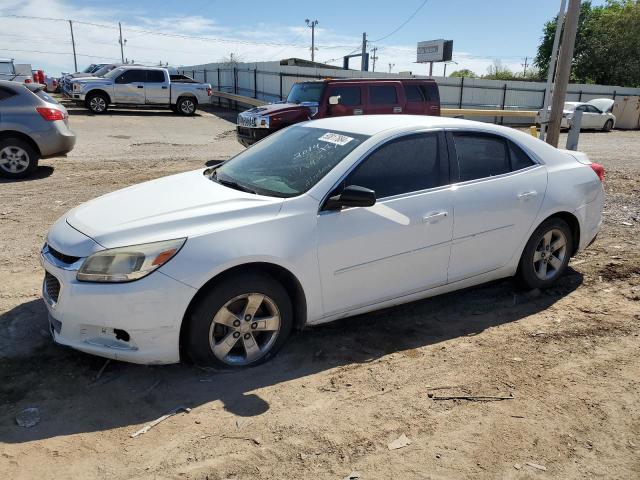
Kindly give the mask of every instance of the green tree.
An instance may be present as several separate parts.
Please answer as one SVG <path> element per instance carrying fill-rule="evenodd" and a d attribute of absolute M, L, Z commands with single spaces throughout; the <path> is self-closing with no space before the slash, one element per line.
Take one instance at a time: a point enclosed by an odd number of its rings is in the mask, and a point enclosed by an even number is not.
<path fill-rule="evenodd" d="M 605 5 L 593 7 L 590 1 L 582 3 L 572 65 L 571 80 L 583 83 L 594 83 L 627 86 L 640 86 L 640 0 L 608 0 Z M 546 77 L 556 25 L 556 18 L 546 23 L 543 29 L 543 34 L 534 63 L 540 71 L 541 76 Z"/>
<path fill-rule="evenodd" d="M 488 73 L 481 77 L 485 79 L 500 80 L 513 80 L 517 79 L 514 73 L 508 68 L 502 65 L 501 60 L 495 60 L 493 65 L 489 66 L 487 70 Z"/>
<path fill-rule="evenodd" d="M 449 76 L 449 77 L 460 78 L 478 78 L 478 75 L 474 72 L 468 69 L 460 69 L 462 70 L 457 70 L 452 72 Z"/>

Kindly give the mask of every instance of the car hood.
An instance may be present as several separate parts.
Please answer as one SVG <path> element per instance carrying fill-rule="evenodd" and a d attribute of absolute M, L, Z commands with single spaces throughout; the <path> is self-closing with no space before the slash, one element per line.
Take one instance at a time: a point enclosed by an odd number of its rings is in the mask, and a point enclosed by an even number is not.
<path fill-rule="evenodd" d="M 106 84 L 111 83 L 110 80 L 106 79 L 102 77 L 88 76 L 90 77 L 79 78 L 73 79 L 72 78 L 71 83 L 77 83 L 81 84 L 88 83 L 102 83 Z"/>
<path fill-rule="evenodd" d="M 110 248 L 199 235 L 272 219 L 277 215 L 284 199 L 251 194 L 226 187 L 215 182 L 203 175 L 203 170 L 197 170 L 154 180 L 113 192 L 85 203 L 68 212 L 66 219 L 68 224 L 106 248 Z"/>
<path fill-rule="evenodd" d="M 269 104 L 251 109 L 245 112 L 246 113 L 261 115 L 267 115 L 284 114 L 292 112 L 310 112 L 314 108 L 310 105 L 305 104 L 285 103 L 276 103 L 272 104 Z"/>

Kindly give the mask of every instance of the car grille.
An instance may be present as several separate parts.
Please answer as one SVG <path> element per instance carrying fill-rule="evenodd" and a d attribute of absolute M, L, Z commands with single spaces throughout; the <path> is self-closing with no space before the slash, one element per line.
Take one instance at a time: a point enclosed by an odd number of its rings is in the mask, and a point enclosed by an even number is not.
<path fill-rule="evenodd" d="M 70 264 L 74 263 L 80 259 L 82 257 L 77 257 L 64 254 L 54 249 L 49 245 L 48 246 L 48 250 L 51 255 L 60 261 L 66 264 Z"/>
<path fill-rule="evenodd" d="M 60 291 L 60 283 L 58 279 L 53 275 L 48 272 L 45 272 L 45 276 L 43 284 L 43 291 L 46 298 L 53 304 L 57 303 Z"/>

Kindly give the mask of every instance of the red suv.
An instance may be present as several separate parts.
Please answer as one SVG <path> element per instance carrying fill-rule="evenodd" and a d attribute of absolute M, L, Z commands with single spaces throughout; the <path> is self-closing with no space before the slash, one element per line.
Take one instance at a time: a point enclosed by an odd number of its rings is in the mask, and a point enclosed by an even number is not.
<path fill-rule="evenodd" d="M 307 120 L 338 116 L 372 114 L 395 114 L 440 115 L 440 103 L 438 87 L 434 80 L 425 79 L 326 79 L 322 80 L 298 83 L 293 86 L 286 101 L 253 108 L 239 114 L 237 121 L 237 137 L 239 142 L 245 146 L 249 146 L 281 128 Z"/>

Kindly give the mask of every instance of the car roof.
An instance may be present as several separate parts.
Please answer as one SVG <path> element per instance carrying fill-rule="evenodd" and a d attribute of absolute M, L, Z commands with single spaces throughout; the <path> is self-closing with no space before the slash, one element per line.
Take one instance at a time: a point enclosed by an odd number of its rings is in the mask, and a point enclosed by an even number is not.
<path fill-rule="evenodd" d="M 330 117 L 304 123 L 305 126 L 372 136 L 390 130 L 404 130 L 432 128 L 467 128 L 501 132 L 506 128 L 482 122 L 446 117 L 419 115 L 399 115 L 374 115 Z"/>

